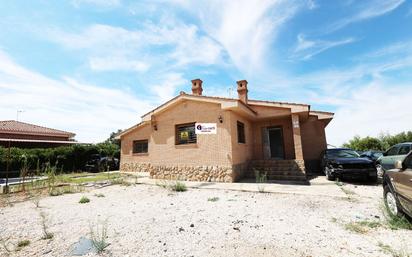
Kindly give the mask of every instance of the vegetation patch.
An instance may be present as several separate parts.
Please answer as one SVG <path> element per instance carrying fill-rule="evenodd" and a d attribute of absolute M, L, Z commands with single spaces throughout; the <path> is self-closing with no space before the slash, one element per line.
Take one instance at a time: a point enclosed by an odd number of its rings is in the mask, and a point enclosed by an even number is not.
<path fill-rule="evenodd" d="M 42 239 L 45 240 L 52 239 L 54 237 L 53 233 L 49 232 L 47 223 L 48 221 L 46 214 L 44 212 L 40 212 L 41 222 L 43 235 Z"/>
<path fill-rule="evenodd" d="M 100 198 L 101 198 L 106 196 L 102 193 L 97 193 L 93 195 Z"/>
<path fill-rule="evenodd" d="M 263 183 L 267 183 L 267 173 L 261 174 L 261 172 L 257 169 L 253 169 L 255 174 L 256 183 L 258 183 L 258 190 L 260 193 L 264 193 L 265 192 L 265 188 L 264 185 L 260 185 Z"/>
<path fill-rule="evenodd" d="M 219 197 L 211 197 L 213 198 L 208 198 L 208 201 L 213 202 L 217 202 L 219 199 Z"/>
<path fill-rule="evenodd" d="M 79 203 L 84 204 L 85 203 L 89 203 L 90 201 L 90 199 L 85 196 L 82 196 L 80 200 L 79 199 Z"/>
<path fill-rule="evenodd" d="M 378 245 L 384 253 L 392 255 L 394 257 L 408 257 L 412 256 L 408 253 L 407 247 L 404 245 L 403 246 L 401 249 L 397 250 L 394 249 L 394 248 L 389 245 L 385 244 L 381 242 L 379 242 Z"/>
<path fill-rule="evenodd" d="M 385 204 L 382 204 L 381 207 L 383 214 L 386 220 L 386 222 L 389 228 L 393 230 L 403 229 L 408 230 L 412 230 L 412 223 L 404 216 L 400 216 L 392 215 Z"/>
<path fill-rule="evenodd" d="M 370 229 L 375 229 L 382 226 L 382 223 L 377 221 L 372 221 L 365 220 L 361 221 L 351 222 L 344 225 L 345 229 L 356 233 L 363 234 L 367 233 Z"/>
<path fill-rule="evenodd" d="M 170 188 L 171 188 L 172 191 L 181 192 L 187 191 L 187 187 L 186 186 L 183 182 L 177 181 L 176 182 L 172 184 Z"/>
<path fill-rule="evenodd" d="M 90 225 L 90 235 L 93 247 L 94 247 L 99 254 L 103 252 L 109 245 L 109 243 L 107 243 L 107 237 L 108 239 L 107 232 L 107 221 L 104 222 L 100 224 L 99 223 L 94 226 Z"/>
<path fill-rule="evenodd" d="M 17 246 L 18 248 L 22 248 L 27 246 L 30 245 L 30 240 L 20 240 L 19 242 L 18 240 Z"/>

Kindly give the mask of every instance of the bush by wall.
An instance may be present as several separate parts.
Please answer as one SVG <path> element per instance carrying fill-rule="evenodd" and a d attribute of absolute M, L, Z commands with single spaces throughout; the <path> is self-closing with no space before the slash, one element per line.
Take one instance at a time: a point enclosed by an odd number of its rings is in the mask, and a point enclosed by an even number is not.
<path fill-rule="evenodd" d="M 43 169 L 48 162 L 52 166 L 56 165 L 58 171 L 65 172 L 70 172 L 84 170 L 85 164 L 93 154 L 100 154 L 103 156 L 112 156 L 120 159 L 120 150 L 118 145 L 106 142 L 104 143 L 89 145 L 80 145 L 82 144 L 52 148 L 45 148 L 25 149 L 12 147 L 10 150 L 10 162 L 9 171 L 20 171 L 22 166 L 26 161 L 30 170 Z M 6 169 L 6 164 L 8 153 L 8 149 L 6 148 L 0 147 L 0 177 L 4 177 L 4 172 Z"/>

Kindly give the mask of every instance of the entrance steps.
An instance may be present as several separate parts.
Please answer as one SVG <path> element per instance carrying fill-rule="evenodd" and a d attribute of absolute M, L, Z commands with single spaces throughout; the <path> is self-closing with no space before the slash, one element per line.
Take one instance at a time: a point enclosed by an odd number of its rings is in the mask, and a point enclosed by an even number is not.
<path fill-rule="evenodd" d="M 251 160 L 249 167 L 249 171 L 247 175 L 250 178 L 255 178 L 255 170 L 258 170 L 260 175 L 266 174 L 267 180 L 282 180 L 301 181 L 305 181 L 306 177 L 304 165 L 304 160 Z"/>

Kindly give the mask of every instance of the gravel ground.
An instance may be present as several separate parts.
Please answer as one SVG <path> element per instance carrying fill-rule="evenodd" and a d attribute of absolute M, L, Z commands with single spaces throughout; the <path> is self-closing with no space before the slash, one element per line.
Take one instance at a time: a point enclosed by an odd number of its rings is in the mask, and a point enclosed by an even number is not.
<path fill-rule="evenodd" d="M 130 186 L 113 186 L 82 193 L 43 198 L 40 202 L 40 208 L 36 208 L 33 202 L 27 201 L 0 208 L 0 217 L 1 225 L 0 238 L 4 239 L 9 237 L 9 246 L 20 240 L 27 239 L 31 241 L 30 245 L 10 254 L 12 256 L 70 256 L 71 250 L 80 237 L 89 237 L 90 225 L 107 222 L 109 246 L 102 256 L 281 256 L 393 256 L 388 251 L 384 251 L 382 244 L 390 245 L 393 252 L 406 252 L 411 250 L 412 231 L 400 230 L 391 230 L 383 225 L 361 234 L 345 229 L 345 223 L 367 220 L 385 223 L 380 207 L 382 191 L 381 186 L 362 186 L 346 185 L 342 187 L 353 192 L 346 199 L 323 196 L 243 192 L 211 189 L 193 189 L 180 193 L 171 192 L 161 187 L 141 184 Z M 50 240 L 41 240 L 42 232 L 40 212 L 47 213 L 47 224 L 54 237 Z M 92 200 L 84 204 L 78 203 L 83 194 Z M 8 254 L 0 244 L 0 257 Z M 217 202 L 207 201 L 213 197 L 218 197 Z M 106 197 L 96 197 L 96 193 L 103 193 Z M 97 256 L 92 253 L 87 256 Z"/>

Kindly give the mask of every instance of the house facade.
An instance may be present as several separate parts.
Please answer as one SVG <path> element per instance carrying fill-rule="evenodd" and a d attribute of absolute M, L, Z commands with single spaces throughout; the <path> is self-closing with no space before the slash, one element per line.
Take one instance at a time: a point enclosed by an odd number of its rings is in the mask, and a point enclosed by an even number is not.
<path fill-rule="evenodd" d="M 192 83 L 192 94 L 181 93 L 174 98 L 144 115 L 140 123 L 122 132 L 118 137 L 121 141 L 121 171 L 149 171 L 152 178 L 163 179 L 177 179 L 198 181 L 234 182 L 246 177 L 254 177 L 254 170 L 266 174 L 269 179 L 282 179 L 305 180 L 307 171 L 314 171 L 318 168 L 321 152 L 327 147 L 325 133 L 325 128 L 333 117 L 333 113 L 316 111 L 311 110 L 309 105 L 292 103 L 252 100 L 248 98 L 247 80 L 237 81 L 238 99 L 202 96 L 202 81 L 196 78 Z M 213 133 L 199 133 L 199 126 L 211 126 Z"/>

